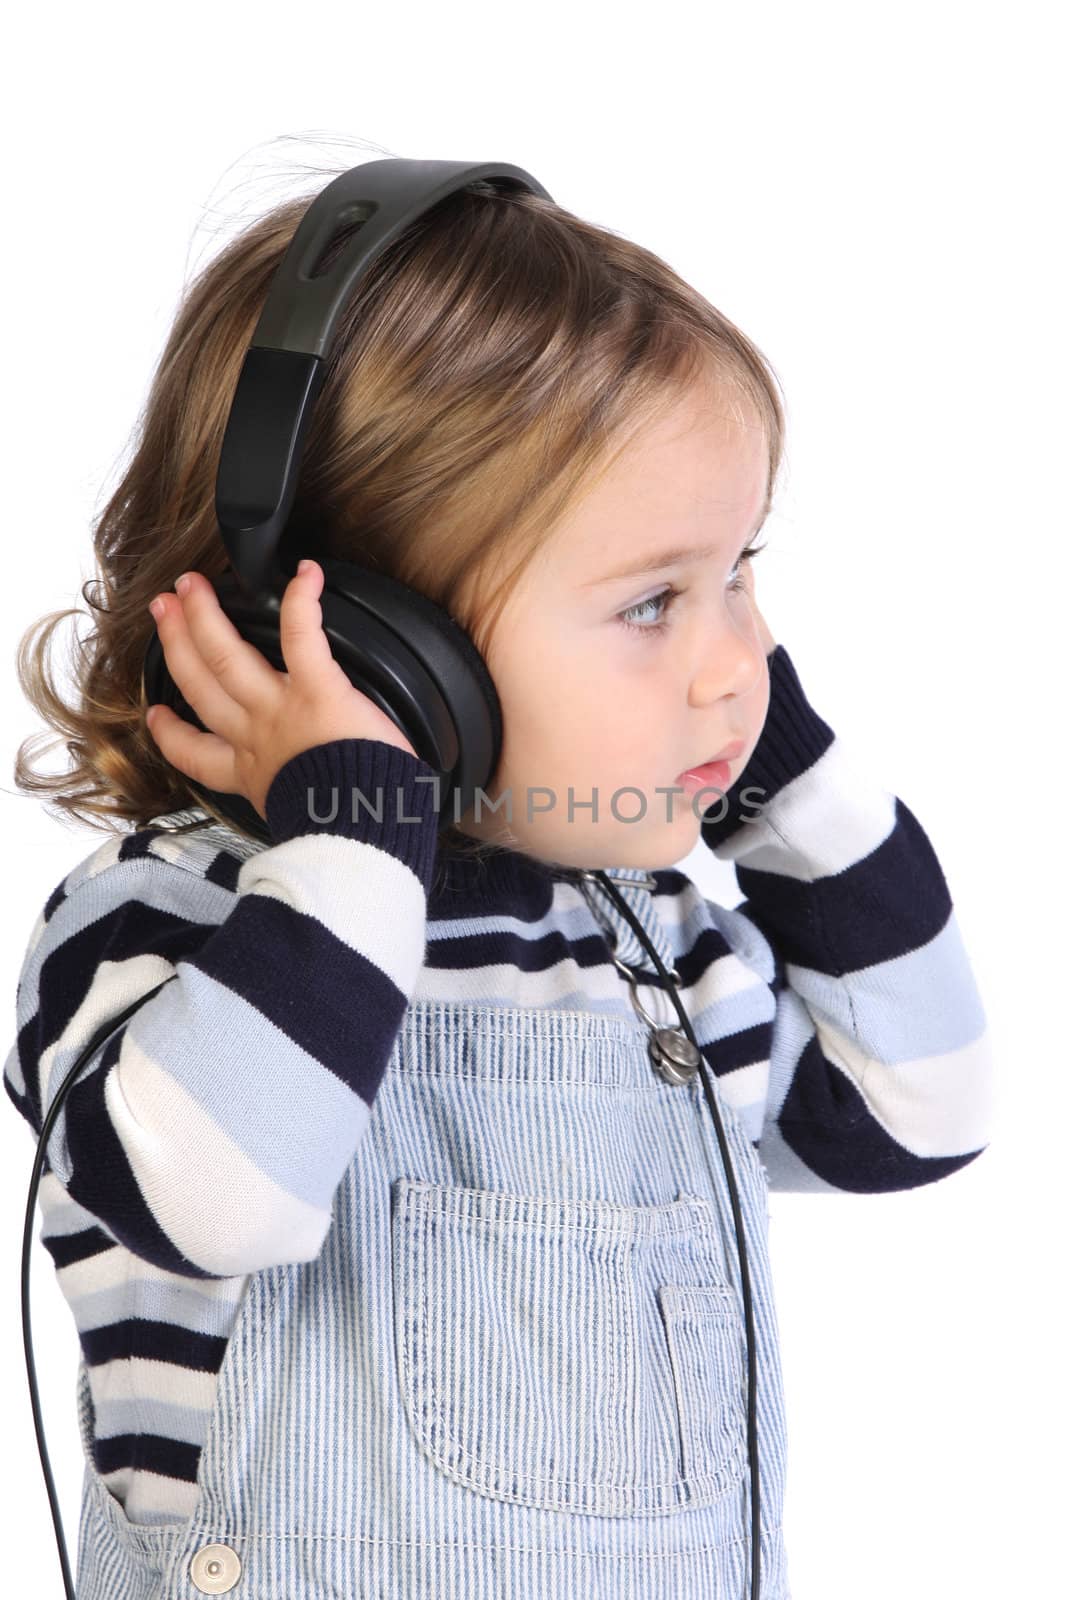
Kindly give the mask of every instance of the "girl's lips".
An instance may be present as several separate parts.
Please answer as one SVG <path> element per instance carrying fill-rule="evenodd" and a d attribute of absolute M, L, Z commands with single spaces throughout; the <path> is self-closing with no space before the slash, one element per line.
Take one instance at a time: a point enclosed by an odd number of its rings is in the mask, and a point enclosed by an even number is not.
<path fill-rule="evenodd" d="M 719 756 L 679 774 L 675 781 L 676 785 L 681 785 L 684 777 L 699 778 L 703 783 L 723 788 L 730 787 L 730 762 L 742 754 L 745 747 L 745 740 L 737 740 L 725 747 Z"/>
<path fill-rule="evenodd" d="M 692 794 L 706 788 L 713 788 L 724 794 L 730 787 L 732 781 L 731 776 L 730 763 L 726 761 L 705 763 L 678 775 L 675 785 Z"/>

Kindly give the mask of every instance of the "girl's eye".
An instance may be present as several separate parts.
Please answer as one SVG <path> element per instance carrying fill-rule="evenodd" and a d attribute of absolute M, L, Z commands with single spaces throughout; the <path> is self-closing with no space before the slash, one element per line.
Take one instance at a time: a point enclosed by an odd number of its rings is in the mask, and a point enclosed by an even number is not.
<path fill-rule="evenodd" d="M 618 620 L 626 627 L 635 633 L 657 635 L 665 631 L 670 624 L 667 615 L 673 604 L 685 591 L 670 587 L 618 614 Z M 726 585 L 730 592 L 741 592 L 744 587 L 740 567 L 764 549 L 765 545 L 747 546 L 742 552 L 734 569 L 738 576 Z M 631 620 L 650 607 L 662 603 L 663 608 L 655 621 L 642 623 Z"/>
<path fill-rule="evenodd" d="M 619 614 L 619 619 L 625 627 L 636 633 L 645 634 L 655 634 L 664 630 L 668 625 L 665 619 L 670 607 L 682 592 L 671 586 L 665 590 L 627 609 Z M 648 624 L 641 623 L 630 620 L 652 607 L 662 603 L 663 607 L 656 620 Z"/>

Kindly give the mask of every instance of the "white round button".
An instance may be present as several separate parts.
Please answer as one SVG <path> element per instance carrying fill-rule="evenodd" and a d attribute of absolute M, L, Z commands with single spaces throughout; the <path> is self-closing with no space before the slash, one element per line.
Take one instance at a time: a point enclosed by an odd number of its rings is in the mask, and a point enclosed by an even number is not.
<path fill-rule="evenodd" d="M 237 1584 L 242 1569 L 240 1559 L 236 1551 L 226 1544 L 213 1543 L 205 1546 L 195 1553 L 190 1562 L 189 1571 L 192 1582 L 203 1593 L 218 1594 L 227 1592 Z"/>

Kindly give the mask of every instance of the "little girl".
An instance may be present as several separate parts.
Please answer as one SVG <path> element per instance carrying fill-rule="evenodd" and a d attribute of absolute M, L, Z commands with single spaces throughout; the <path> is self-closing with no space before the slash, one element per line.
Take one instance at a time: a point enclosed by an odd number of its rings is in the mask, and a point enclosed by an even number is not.
<path fill-rule="evenodd" d="M 28 943 L 4 1085 L 37 1137 L 58 1085 L 101 1025 L 159 986 L 82 1068 L 48 1140 L 40 1232 L 78 1325 L 78 1415 L 86 1458 L 78 1548 L 78 1600 L 144 1600 L 230 1592 L 249 1599 L 746 1600 L 751 1567 L 745 1327 L 727 1182 L 701 1080 L 658 1071 L 646 1020 L 677 1021 L 641 938 L 588 870 L 603 868 L 682 994 L 725 1126 L 744 1224 L 756 1330 L 761 1600 L 789 1600 L 783 1533 L 786 1427 L 767 1239 L 767 1188 L 858 1194 L 906 1189 L 948 1177 L 987 1148 L 991 1081 L 985 1019 L 939 860 L 913 813 L 854 766 L 759 613 L 750 566 L 783 451 L 783 415 L 772 372 L 752 342 L 652 253 L 537 196 L 480 183 L 452 196 L 382 253 L 345 316 L 306 442 L 280 614 L 284 674 L 238 634 L 214 595 L 226 562 L 212 503 L 220 443 L 241 364 L 264 297 L 308 200 L 282 205 L 228 245 L 187 292 L 152 387 L 136 451 L 94 534 L 103 584 L 73 706 L 46 680 L 41 643 L 22 685 L 75 758 L 67 774 L 15 774 L 70 813 L 124 824 L 52 889 Z M 437 814 L 433 768 L 334 660 L 322 625 L 323 559 L 374 566 L 445 607 L 480 649 L 502 703 L 504 746 L 490 786 L 456 821 Z M 143 699 L 139 672 L 154 627 L 176 683 L 208 732 Z M 699 839 L 736 870 L 742 905 L 716 905 L 675 867 Z M 204 803 L 202 789 L 247 799 L 270 832 L 268 846 Z"/>

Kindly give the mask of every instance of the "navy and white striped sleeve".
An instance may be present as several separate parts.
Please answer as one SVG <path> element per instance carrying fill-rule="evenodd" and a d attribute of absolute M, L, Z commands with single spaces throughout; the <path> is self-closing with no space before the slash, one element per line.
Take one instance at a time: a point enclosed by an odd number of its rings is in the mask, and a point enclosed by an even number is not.
<path fill-rule="evenodd" d="M 97 1219 L 106 1235 L 161 1268 L 193 1277 L 226 1277 L 317 1257 L 331 1224 L 333 1194 L 361 1138 L 425 954 L 426 903 L 437 849 L 436 774 L 423 760 L 380 740 L 345 738 L 302 752 L 277 773 L 265 803 L 272 844 L 243 860 L 220 851 L 215 869 L 198 873 L 167 858 L 173 836 L 149 829 L 122 835 L 73 871 L 52 895 L 32 934 L 17 988 L 17 1036 L 3 1069 L 6 1092 L 40 1138 L 44 1112 L 78 1056 L 104 1023 L 163 983 L 86 1062 L 66 1096 L 48 1141 L 47 1164 L 73 1198 Z"/>
<path fill-rule="evenodd" d="M 701 836 L 717 857 L 734 862 L 739 890 L 747 897 L 719 920 L 771 988 L 774 1009 L 759 1050 L 769 1064 L 759 1152 L 772 1189 L 877 1192 L 916 1187 L 939 1180 L 971 1162 L 989 1143 L 992 1115 L 992 1063 L 987 1020 L 940 863 L 924 830 L 905 803 L 870 780 L 808 701 L 785 647 L 778 645 L 769 658 L 771 689 L 767 719 L 749 763 L 730 789 L 704 816 Z"/>

